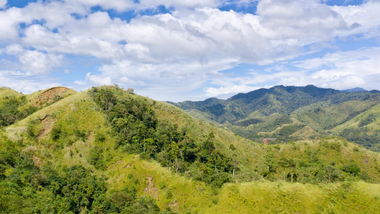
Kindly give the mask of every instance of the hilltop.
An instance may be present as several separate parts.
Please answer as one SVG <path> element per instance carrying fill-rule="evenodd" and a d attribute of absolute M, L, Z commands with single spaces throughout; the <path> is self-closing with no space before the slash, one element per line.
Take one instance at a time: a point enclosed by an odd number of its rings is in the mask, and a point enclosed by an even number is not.
<path fill-rule="evenodd" d="M 71 89 L 64 87 L 56 87 L 48 89 L 35 92 L 35 93 L 24 95 L 11 89 L 4 87 L 0 88 L 0 127 L 8 126 L 30 115 L 35 112 L 56 102 L 77 92 Z"/>
<path fill-rule="evenodd" d="M 364 91 L 344 92 L 332 89 L 323 89 L 310 85 L 305 87 L 283 86 L 278 86 L 268 89 L 261 89 L 244 94 L 238 94 L 226 100 L 222 100 L 215 98 L 211 98 L 204 101 L 196 102 L 186 101 L 177 104 L 184 110 L 194 117 L 204 121 L 211 122 L 220 127 L 224 127 L 243 137 L 260 142 L 265 138 L 275 139 L 274 142 L 287 142 L 302 139 L 313 139 L 316 137 L 324 137 L 332 135 L 344 137 L 368 148 L 374 151 L 380 151 L 380 147 L 376 144 L 380 139 L 380 129 L 375 112 L 380 102 L 380 95 L 379 91 Z"/>
<path fill-rule="evenodd" d="M 362 88 L 357 87 L 356 88 L 341 90 L 343 92 L 359 92 L 368 91 Z"/>
<path fill-rule="evenodd" d="M 64 212 L 81 213 L 85 212 L 102 213 L 221 213 L 252 213 L 283 212 L 288 213 L 375 212 L 380 203 L 380 166 L 380 155 L 341 138 L 332 137 L 312 140 L 302 140 L 287 144 L 265 145 L 242 138 L 228 130 L 196 119 L 177 107 L 134 94 L 132 90 L 111 86 L 104 86 L 73 94 L 48 105 L 44 105 L 25 118 L 1 130 L 0 159 L 0 207 L 8 213 L 51 213 Z"/>

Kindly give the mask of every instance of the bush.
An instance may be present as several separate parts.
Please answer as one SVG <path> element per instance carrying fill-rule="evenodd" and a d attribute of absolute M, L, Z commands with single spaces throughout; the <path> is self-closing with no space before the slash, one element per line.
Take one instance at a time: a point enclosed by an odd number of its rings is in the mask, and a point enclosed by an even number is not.
<path fill-rule="evenodd" d="M 348 163 L 350 164 L 345 165 L 342 169 L 342 171 L 343 171 L 349 174 L 354 176 L 358 176 L 361 171 L 361 170 L 357 165 L 356 163 L 352 162 Z"/>
<path fill-rule="evenodd" d="M 104 156 L 102 147 L 96 146 L 90 149 L 88 161 L 90 164 L 94 165 L 96 169 L 99 169 L 104 170 L 105 168 L 105 164 L 103 156 Z"/>
<path fill-rule="evenodd" d="M 61 125 L 58 126 L 53 128 L 50 135 L 52 140 L 56 141 L 60 138 L 62 133 L 61 126 Z"/>

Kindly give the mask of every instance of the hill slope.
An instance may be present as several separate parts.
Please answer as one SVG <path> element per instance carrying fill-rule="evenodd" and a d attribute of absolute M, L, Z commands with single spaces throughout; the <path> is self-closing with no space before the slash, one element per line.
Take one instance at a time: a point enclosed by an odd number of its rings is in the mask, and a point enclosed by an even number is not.
<path fill-rule="evenodd" d="M 172 212 L 187 213 L 264 213 L 271 212 L 300 213 L 363 212 L 374 213 L 379 205 L 380 175 L 379 169 L 380 155 L 348 142 L 341 138 L 328 138 L 321 140 L 296 142 L 291 144 L 275 145 L 260 145 L 236 136 L 232 132 L 218 128 L 211 124 L 196 120 L 178 108 L 166 103 L 159 102 L 133 94 L 116 87 L 101 87 L 72 95 L 38 111 L 2 131 L 0 147 L 0 208 L 8 213 L 48 213 L 67 212 L 80 213 L 84 212 L 105 213 L 168 213 Z"/>
<path fill-rule="evenodd" d="M 28 116 L 39 109 L 41 109 L 58 101 L 64 98 L 76 93 L 77 92 L 69 88 L 61 87 L 55 87 L 50 89 L 44 90 L 39 91 L 31 94 L 25 95 L 19 93 L 11 89 L 4 87 L 0 88 L 0 127 L 8 126 Z"/>

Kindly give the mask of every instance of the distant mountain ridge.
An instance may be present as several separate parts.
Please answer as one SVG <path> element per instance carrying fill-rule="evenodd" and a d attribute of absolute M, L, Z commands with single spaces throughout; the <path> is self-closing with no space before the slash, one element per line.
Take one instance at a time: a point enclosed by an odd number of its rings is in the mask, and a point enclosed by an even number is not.
<path fill-rule="evenodd" d="M 332 104 L 336 104 L 351 100 L 361 99 L 370 96 L 370 97 L 377 96 L 369 92 L 353 93 L 345 93 L 338 90 L 320 88 L 310 85 L 304 87 L 288 86 L 284 86 L 276 86 L 269 89 L 260 89 L 247 93 L 239 93 L 226 100 L 223 100 L 215 98 L 210 98 L 203 101 L 198 101 L 194 102 L 190 101 L 186 101 L 178 103 L 183 110 L 195 109 L 210 114 L 210 119 L 212 119 L 219 123 L 233 123 L 246 117 L 256 111 L 261 115 L 268 116 L 274 113 L 287 114 L 292 112 L 301 107 L 307 106 L 319 102 L 324 102 L 328 101 Z"/>
<path fill-rule="evenodd" d="M 279 85 L 268 89 L 260 89 L 250 92 L 237 94 L 226 100 L 211 98 L 201 101 L 194 102 L 190 101 L 181 102 L 176 104 L 177 105 L 194 117 L 229 129 L 239 135 L 255 141 L 260 141 L 264 138 L 276 138 L 282 141 L 288 141 L 297 138 L 306 138 L 318 136 L 326 136 L 331 134 L 345 136 L 352 140 L 369 148 L 373 146 L 373 142 L 380 140 L 380 119 L 378 127 L 376 126 L 375 130 L 379 129 L 379 133 L 374 135 L 370 132 L 361 131 L 354 136 L 344 129 L 336 129 L 346 124 L 363 124 L 367 123 L 371 126 L 377 123 L 375 119 L 369 119 L 362 123 L 357 118 L 373 108 L 380 103 L 380 91 L 375 90 L 371 91 L 367 91 L 357 88 L 345 92 L 333 89 L 320 88 L 310 85 L 304 87 L 288 86 Z M 376 151 L 380 151 L 380 146 L 371 148 Z M 371 118 L 377 118 L 372 115 Z"/>
<path fill-rule="evenodd" d="M 357 92 L 360 91 L 358 92 L 363 91 L 368 91 L 364 89 L 359 87 L 357 87 L 356 88 L 341 90 L 343 92 Z"/>

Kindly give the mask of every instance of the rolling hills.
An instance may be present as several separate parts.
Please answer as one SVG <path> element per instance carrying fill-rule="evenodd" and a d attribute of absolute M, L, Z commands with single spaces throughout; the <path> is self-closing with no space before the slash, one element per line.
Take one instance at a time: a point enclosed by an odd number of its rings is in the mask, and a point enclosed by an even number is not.
<path fill-rule="evenodd" d="M 0 210 L 5 213 L 210 213 L 333 213 L 376 213 L 380 202 L 380 155 L 339 137 L 299 140 L 285 144 L 265 145 L 248 140 L 233 133 L 225 126 L 218 127 L 214 124 L 198 120 L 173 105 L 137 95 L 116 86 L 104 86 L 77 93 L 63 89 L 50 91 L 48 97 L 55 97 L 54 93 L 70 92 L 61 98 L 37 107 L 35 111 L 9 125 L 3 126 L 0 132 Z M 275 127 L 299 123 L 293 114 L 287 115 L 266 113 L 264 109 L 259 123 L 270 124 Z M 41 100 L 41 92 L 24 96 L 26 101 L 15 104 L 18 111 Z M 22 95 L 10 91 L 0 100 L 19 99 Z M 368 115 L 359 114 L 355 117 L 359 123 L 373 112 L 366 110 Z M 371 96 L 367 105 L 361 108 L 375 110 Z M 358 104 L 353 103 L 346 114 L 357 111 Z M 301 130 L 302 134 L 311 132 L 305 125 Z M 347 129 L 344 121 L 336 131 Z M 306 107 L 300 114 L 310 113 Z M 0 105 L 0 110 L 7 109 L 7 105 Z M 335 92 L 327 92 L 333 96 Z"/>
<path fill-rule="evenodd" d="M 243 137 L 256 141 L 262 142 L 263 139 L 273 139 L 272 142 L 288 142 L 301 139 L 313 139 L 316 137 L 324 137 L 332 135 L 345 137 L 349 140 L 354 142 L 374 151 L 380 151 L 379 145 L 376 144 L 380 141 L 379 129 L 380 130 L 378 118 L 376 113 L 380 103 L 380 95 L 379 91 L 364 91 L 342 92 L 337 90 L 320 88 L 310 85 L 305 87 L 283 86 L 278 86 L 268 89 L 261 89 L 244 94 L 238 94 L 226 100 L 211 98 L 204 101 L 195 102 L 187 101 L 176 104 L 195 118 L 213 123 L 220 127 L 224 127 Z"/>

